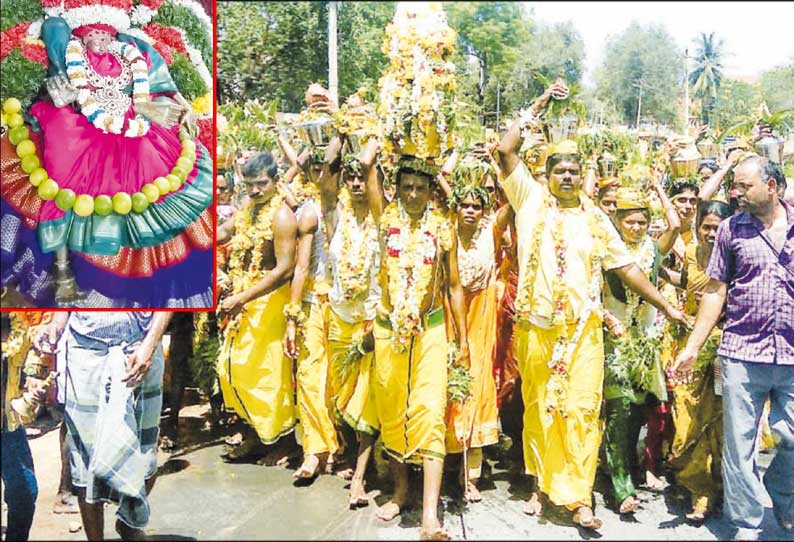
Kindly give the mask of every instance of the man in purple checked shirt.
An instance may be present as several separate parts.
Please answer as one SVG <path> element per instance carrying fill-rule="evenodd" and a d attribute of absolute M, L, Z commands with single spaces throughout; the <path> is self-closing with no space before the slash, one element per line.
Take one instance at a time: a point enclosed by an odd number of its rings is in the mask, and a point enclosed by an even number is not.
<path fill-rule="evenodd" d="M 677 359 L 672 371 L 686 378 L 691 371 L 699 351 L 719 317 L 727 297 L 726 320 L 718 353 L 722 360 L 723 419 L 724 431 L 722 469 L 724 484 L 724 510 L 735 527 L 737 540 L 757 540 L 763 516 L 762 489 L 755 463 L 755 442 L 764 403 L 768 397 L 771 403 L 770 427 L 781 439 L 775 456 L 764 477 L 763 483 L 772 499 L 774 514 L 781 527 L 788 532 L 794 531 L 794 207 L 780 200 L 776 189 L 784 177 L 778 165 L 756 155 L 751 155 L 737 163 L 734 182 L 740 213 L 721 223 L 707 271 L 710 281 L 701 303 L 694 329 L 685 348 Z"/>

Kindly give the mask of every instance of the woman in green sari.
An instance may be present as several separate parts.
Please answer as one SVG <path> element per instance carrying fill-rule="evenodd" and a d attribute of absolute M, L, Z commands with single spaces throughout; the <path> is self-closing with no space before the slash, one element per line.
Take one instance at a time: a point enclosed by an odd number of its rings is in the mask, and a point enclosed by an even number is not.
<path fill-rule="evenodd" d="M 640 430 L 645 421 L 644 405 L 667 400 L 665 377 L 659 354 L 661 330 L 656 324 L 656 310 L 623 285 L 615 275 L 607 272 L 604 293 L 604 322 L 609 332 L 605 336 L 605 386 L 606 418 L 605 441 L 606 455 L 615 497 L 621 514 L 633 513 L 639 507 L 631 471 L 637 463 L 636 448 Z M 651 187 L 658 195 L 666 210 L 667 228 L 656 242 L 648 233 L 650 221 L 649 203 L 645 193 L 635 188 L 622 187 L 617 190 L 617 207 L 614 222 L 636 262 L 656 286 L 662 257 L 670 251 L 677 237 L 680 224 L 677 214 L 657 182 L 651 181 Z"/>

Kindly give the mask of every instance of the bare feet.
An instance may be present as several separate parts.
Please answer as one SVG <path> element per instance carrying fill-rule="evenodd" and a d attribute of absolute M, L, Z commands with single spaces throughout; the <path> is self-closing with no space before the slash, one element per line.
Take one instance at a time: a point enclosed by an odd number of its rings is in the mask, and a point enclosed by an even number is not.
<path fill-rule="evenodd" d="M 657 491 L 662 491 L 666 486 L 665 482 L 659 478 L 650 471 L 646 471 L 646 485 L 649 489 Z"/>
<path fill-rule="evenodd" d="M 705 519 L 708 512 L 708 497 L 699 497 L 694 500 L 693 508 L 692 511 L 686 514 L 686 518 L 690 521 L 697 523 L 702 523 Z"/>
<path fill-rule="evenodd" d="M 441 525 L 437 521 L 437 526 L 433 527 L 422 527 L 420 531 L 420 540 L 439 541 L 447 541 L 452 539 L 448 532 L 445 531 Z"/>
<path fill-rule="evenodd" d="M 639 508 L 639 503 L 634 496 L 628 496 L 621 504 L 619 510 L 620 514 L 626 514 L 633 513 Z"/>
<path fill-rule="evenodd" d="M 235 461 L 247 458 L 256 454 L 261 451 L 263 447 L 255 433 L 250 433 L 244 437 L 240 445 L 234 448 L 222 457 L 227 461 Z"/>
<path fill-rule="evenodd" d="M 472 479 L 467 482 L 466 487 L 464 491 L 464 499 L 468 502 L 472 503 L 482 501 L 482 496 L 478 489 L 476 485 L 476 480 Z"/>
<path fill-rule="evenodd" d="M 537 492 L 533 492 L 528 500 L 523 507 L 522 510 L 525 514 L 531 515 L 535 515 L 539 516 L 542 512 L 542 505 L 540 501 L 539 496 Z"/>
<path fill-rule="evenodd" d="M 149 539 L 143 530 L 131 527 L 120 520 L 117 520 L 115 526 L 115 530 L 122 540 L 127 541 L 145 541 Z"/>
<path fill-rule="evenodd" d="M 306 479 L 315 478 L 318 474 L 320 460 L 318 456 L 313 454 L 310 454 L 305 457 L 302 465 L 293 473 L 293 477 L 298 479 L 302 478 Z"/>
<path fill-rule="evenodd" d="M 369 502 L 365 488 L 365 482 L 362 480 L 353 480 L 350 487 L 349 506 L 351 510 L 364 506 L 368 506 Z"/>
<path fill-rule="evenodd" d="M 596 530 L 600 529 L 604 522 L 595 516 L 591 508 L 586 506 L 582 506 L 577 508 L 573 515 L 573 522 L 585 528 Z"/>
<path fill-rule="evenodd" d="M 59 493 L 56 498 L 53 508 L 53 513 L 58 514 L 74 514 L 79 513 L 79 509 L 77 499 L 77 497 L 70 493 L 67 492 L 63 493 Z"/>

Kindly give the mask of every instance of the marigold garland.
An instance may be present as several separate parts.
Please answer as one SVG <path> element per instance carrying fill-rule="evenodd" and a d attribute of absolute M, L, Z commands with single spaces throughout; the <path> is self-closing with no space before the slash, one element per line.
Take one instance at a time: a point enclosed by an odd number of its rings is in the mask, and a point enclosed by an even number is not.
<path fill-rule="evenodd" d="M 450 249 L 452 240 L 451 227 L 447 218 L 441 212 L 427 208 L 417 226 L 412 229 L 410 217 L 398 200 L 387 207 L 381 219 L 381 234 L 385 240 L 386 252 L 384 256 L 387 271 L 389 299 L 392 306 L 389 317 L 392 326 L 394 347 L 401 352 L 406 351 L 412 338 L 421 333 L 421 306 L 433 278 L 439 250 L 445 251 Z"/>

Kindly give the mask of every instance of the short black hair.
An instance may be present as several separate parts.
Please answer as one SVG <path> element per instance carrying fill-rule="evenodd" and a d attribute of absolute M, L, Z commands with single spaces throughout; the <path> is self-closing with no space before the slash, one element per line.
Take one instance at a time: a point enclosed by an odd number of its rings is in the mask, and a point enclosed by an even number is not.
<path fill-rule="evenodd" d="M 600 201 L 608 192 L 613 190 L 617 192 L 618 186 L 614 185 L 608 185 L 598 189 L 597 196 L 597 200 Z"/>
<path fill-rule="evenodd" d="M 696 220 L 696 226 L 700 227 L 705 217 L 712 214 L 717 216 L 723 220 L 733 215 L 734 214 L 734 210 L 729 204 L 715 200 L 709 200 L 707 201 L 699 200 L 698 204 Z"/>
<path fill-rule="evenodd" d="M 545 166 L 546 176 L 549 177 L 554 166 L 563 160 L 567 160 L 575 162 L 581 166 L 581 159 L 580 155 L 576 154 L 553 154 L 547 158 Z"/>
<path fill-rule="evenodd" d="M 695 183 L 688 180 L 685 180 L 681 182 L 674 182 L 670 185 L 668 196 L 672 198 L 684 192 L 688 191 L 692 191 L 696 194 L 700 193 L 699 192 L 699 187 Z"/>
<path fill-rule="evenodd" d="M 241 171 L 244 178 L 260 178 L 264 172 L 272 180 L 276 179 L 278 171 L 278 165 L 271 152 L 261 152 L 250 159 L 242 166 Z"/>
<path fill-rule="evenodd" d="M 615 221 L 618 222 L 628 215 L 637 212 L 642 212 L 650 222 L 651 217 L 650 210 L 646 208 L 636 208 L 634 209 L 617 209 L 615 212 Z"/>
<path fill-rule="evenodd" d="M 399 167 L 396 173 L 395 186 L 399 187 L 400 182 L 403 174 L 412 174 L 423 177 L 427 178 L 428 184 L 432 186 L 433 181 L 434 177 L 430 174 L 426 172 L 417 170 L 413 168 L 409 167 Z"/>

